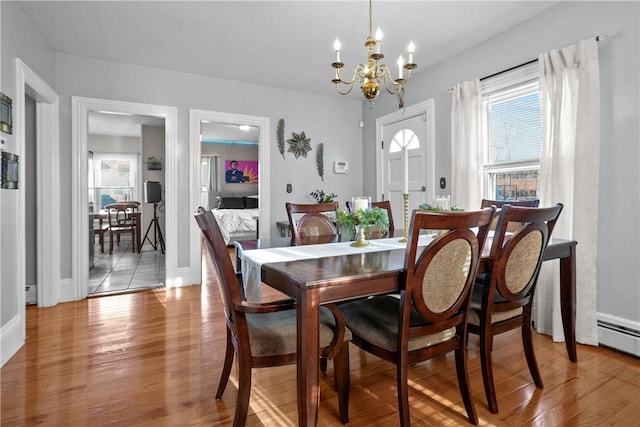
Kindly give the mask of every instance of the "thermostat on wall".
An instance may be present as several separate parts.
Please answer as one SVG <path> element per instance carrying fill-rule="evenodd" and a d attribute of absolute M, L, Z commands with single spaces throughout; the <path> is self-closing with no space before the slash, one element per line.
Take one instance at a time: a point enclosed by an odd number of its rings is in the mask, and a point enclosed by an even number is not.
<path fill-rule="evenodd" d="M 346 174 L 348 173 L 349 165 L 347 161 L 336 161 L 334 164 L 334 170 L 336 174 Z"/>

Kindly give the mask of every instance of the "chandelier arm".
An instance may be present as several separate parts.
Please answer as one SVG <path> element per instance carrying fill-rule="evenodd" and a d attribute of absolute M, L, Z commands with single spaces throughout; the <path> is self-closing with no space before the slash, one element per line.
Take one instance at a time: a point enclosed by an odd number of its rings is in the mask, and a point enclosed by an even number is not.
<path fill-rule="evenodd" d="M 352 81 L 350 84 L 340 81 L 342 82 L 336 83 L 336 91 L 341 95 L 348 95 L 352 90 L 354 86 L 354 85 Z M 348 90 L 346 91 L 344 91 L 340 90 L 339 85 L 341 83 L 342 83 L 348 86 Z"/>

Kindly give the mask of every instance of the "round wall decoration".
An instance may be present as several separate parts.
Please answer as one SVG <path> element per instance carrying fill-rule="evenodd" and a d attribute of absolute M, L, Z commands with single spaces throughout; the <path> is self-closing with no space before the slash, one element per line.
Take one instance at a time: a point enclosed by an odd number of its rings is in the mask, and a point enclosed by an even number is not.
<path fill-rule="evenodd" d="M 287 142 L 289 146 L 288 152 L 292 152 L 298 159 L 300 156 L 307 157 L 307 153 L 312 150 L 310 143 L 310 138 L 307 138 L 304 131 L 299 134 L 292 132 L 292 138 L 288 139 Z"/>

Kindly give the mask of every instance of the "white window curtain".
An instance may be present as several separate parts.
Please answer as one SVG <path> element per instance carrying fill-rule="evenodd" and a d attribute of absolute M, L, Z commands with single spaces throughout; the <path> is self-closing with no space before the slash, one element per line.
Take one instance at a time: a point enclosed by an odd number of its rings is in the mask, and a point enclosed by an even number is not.
<path fill-rule="evenodd" d="M 482 123 L 482 101 L 479 78 L 475 80 L 459 83 L 453 88 L 451 121 L 452 125 L 451 134 L 452 154 L 451 199 L 451 204 L 469 210 L 479 209 L 482 198 L 482 167 L 483 163 L 481 135 Z"/>
<path fill-rule="evenodd" d="M 539 191 L 542 206 L 550 206 L 558 202 L 563 203 L 564 207 L 553 233 L 554 237 L 577 240 L 576 297 L 576 341 L 586 344 L 597 345 L 596 274 L 600 129 L 599 70 L 597 43 L 595 39 L 581 41 L 576 45 L 539 55 L 540 79 L 540 93 L 543 129 L 543 139 Z M 545 262 L 536 288 L 534 317 L 538 331 L 552 336 L 555 342 L 564 340 L 560 311 L 558 275 L 558 266 Z"/>

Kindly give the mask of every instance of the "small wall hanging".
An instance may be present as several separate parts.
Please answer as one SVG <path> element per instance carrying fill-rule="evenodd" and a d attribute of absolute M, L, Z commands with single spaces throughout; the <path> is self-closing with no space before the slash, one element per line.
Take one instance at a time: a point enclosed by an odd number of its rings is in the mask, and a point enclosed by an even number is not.
<path fill-rule="evenodd" d="M 321 178 L 322 181 L 324 181 L 323 174 L 324 176 L 324 163 L 323 159 L 324 153 L 324 145 L 323 143 L 319 143 L 317 147 L 316 156 L 316 162 L 318 173 Z"/>
<path fill-rule="evenodd" d="M 12 134 L 12 99 L 0 92 L 0 130 L 5 133 Z"/>
<path fill-rule="evenodd" d="M 162 170 L 162 160 L 152 156 L 147 158 L 147 163 L 146 161 L 147 169 L 148 170 L 158 170 L 156 171 Z"/>
<path fill-rule="evenodd" d="M 291 152 L 295 155 L 296 159 L 302 156 L 306 158 L 308 152 L 312 150 L 310 143 L 310 138 L 307 138 L 304 131 L 299 134 L 292 132 L 292 138 L 288 139 L 289 147 L 288 152 Z"/>
<path fill-rule="evenodd" d="M 15 154 L 4 151 L 1 151 L 0 183 L 0 187 L 4 189 L 18 189 L 19 179 L 19 156 Z"/>
<path fill-rule="evenodd" d="M 283 159 L 285 159 L 285 154 L 284 156 L 285 151 L 284 130 L 284 119 L 280 119 L 278 122 L 277 129 L 277 142 L 280 154 L 282 155 Z"/>

